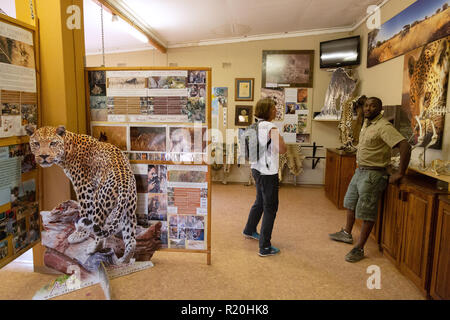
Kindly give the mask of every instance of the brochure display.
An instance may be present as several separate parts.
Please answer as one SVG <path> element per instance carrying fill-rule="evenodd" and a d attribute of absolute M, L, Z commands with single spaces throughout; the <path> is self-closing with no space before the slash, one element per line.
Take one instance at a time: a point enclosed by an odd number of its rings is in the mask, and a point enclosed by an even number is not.
<path fill-rule="evenodd" d="M 211 127 L 211 68 L 197 68 L 143 67 L 141 68 L 86 68 L 86 84 L 88 112 L 88 122 L 90 126 L 90 134 L 101 141 L 113 144 L 122 150 L 129 158 L 137 183 L 138 203 L 136 212 L 138 219 L 138 225 L 144 228 L 160 225 L 161 250 L 183 252 L 206 253 L 208 265 L 211 259 L 210 225 L 211 209 L 211 182 L 207 148 L 209 141 L 208 131 Z"/>
<path fill-rule="evenodd" d="M 39 192 L 40 176 L 38 172 L 34 158 L 30 150 L 25 130 L 25 126 L 29 124 L 37 126 L 39 122 L 39 104 L 38 51 L 37 28 L 4 15 L 0 14 L 0 267 L 4 266 L 18 257 L 40 241 Z"/>

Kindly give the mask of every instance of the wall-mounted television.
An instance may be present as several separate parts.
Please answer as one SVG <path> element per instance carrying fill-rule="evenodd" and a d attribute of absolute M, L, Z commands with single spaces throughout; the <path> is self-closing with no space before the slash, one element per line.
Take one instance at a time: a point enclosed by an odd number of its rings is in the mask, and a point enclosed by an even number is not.
<path fill-rule="evenodd" d="M 360 36 L 355 36 L 353 37 L 345 38 L 328 41 L 320 43 L 320 68 L 335 68 L 347 66 L 360 65 Z"/>

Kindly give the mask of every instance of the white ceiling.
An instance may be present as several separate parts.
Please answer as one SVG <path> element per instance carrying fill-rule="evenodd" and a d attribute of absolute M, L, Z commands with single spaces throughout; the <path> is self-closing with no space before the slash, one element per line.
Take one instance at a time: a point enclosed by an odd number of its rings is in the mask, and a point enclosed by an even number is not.
<path fill-rule="evenodd" d="M 332 32 L 338 29 L 353 27 L 367 15 L 366 11 L 369 5 L 378 5 L 384 1 L 378 0 L 222 0 L 116 0 L 144 21 L 169 48 L 179 46 L 226 42 L 231 40 L 236 41 L 269 37 L 281 37 L 287 34 L 302 33 L 312 31 L 327 31 Z M 141 50 L 147 48 L 154 48 L 149 44 L 143 43 L 131 36 L 125 29 L 129 27 L 124 21 L 112 23 L 110 14 L 104 11 L 105 52 Z M 101 52 L 101 23 L 99 6 L 90 0 L 84 0 L 86 51 L 90 54 Z"/>
<path fill-rule="evenodd" d="M 16 17 L 15 6 L 15 1 L 13 0 L 0 0 L 0 9 L 7 15 L 14 18 Z"/>

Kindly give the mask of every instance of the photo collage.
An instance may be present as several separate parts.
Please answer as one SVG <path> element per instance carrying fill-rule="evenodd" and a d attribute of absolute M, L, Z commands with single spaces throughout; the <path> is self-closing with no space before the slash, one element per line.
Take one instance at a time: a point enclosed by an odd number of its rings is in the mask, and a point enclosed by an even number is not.
<path fill-rule="evenodd" d="M 207 141 L 209 140 L 207 127 L 180 125 L 158 125 L 148 126 L 129 124 L 101 124 L 91 123 L 91 135 L 100 141 L 110 143 L 116 146 L 128 155 L 130 161 L 154 161 L 191 162 L 200 163 L 204 162 L 206 155 Z"/>
<path fill-rule="evenodd" d="M 0 265 L 4 265 L 5 259 L 12 258 L 20 251 L 40 239 L 39 208 L 37 193 L 37 172 L 35 159 L 31 151 L 28 143 L 10 145 L 10 139 L 3 138 L 26 136 L 25 126 L 29 125 L 38 126 L 38 106 L 36 68 L 33 31 L 24 27 L 0 21 L 0 177 Z"/>
<path fill-rule="evenodd" d="M 138 199 L 137 213 L 138 219 L 138 224 L 144 227 L 161 222 L 161 239 L 163 248 L 202 250 L 206 249 L 206 227 L 208 203 L 208 166 L 149 164 L 131 164 L 136 179 Z"/>
<path fill-rule="evenodd" d="M 126 122 L 166 122 L 189 123 L 199 122 L 207 123 L 206 108 L 207 98 L 206 71 L 186 70 L 144 70 L 140 71 L 88 71 L 90 110 L 91 121 Z"/>
<path fill-rule="evenodd" d="M 308 125 L 310 117 L 310 111 L 309 111 L 311 103 L 307 96 L 312 94 L 312 89 L 308 88 L 261 88 L 261 98 L 269 97 L 276 102 L 277 114 L 274 123 L 278 128 L 286 143 L 310 144 L 310 126 Z"/>
<path fill-rule="evenodd" d="M 28 124 L 37 125 L 37 93 L 33 33 L 30 31 L 8 23 L 0 22 L 0 130 L 0 138 L 27 135 L 24 128 Z"/>
<path fill-rule="evenodd" d="M 39 206 L 37 202 L 35 180 L 31 179 L 20 183 L 12 188 L 10 196 L 11 200 L 10 205 L 1 207 L 10 209 L 0 212 L 0 242 L 8 242 L 9 238 L 12 242 L 12 246 L 13 250 L 9 253 L 11 256 L 24 248 L 40 239 L 40 227 Z M 8 247 L 6 244 L 4 248 Z"/>
<path fill-rule="evenodd" d="M 207 122 L 210 116 L 207 104 L 209 98 L 208 89 L 208 70 L 130 70 L 114 71 L 90 69 L 88 73 L 91 124 L 90 134 L 101 141 L 116 145 L 128 156 L 136 179 L 138 198 L 137 211 L 138 225 L 145 227 L 161 222 L 162 248 L 174 249 L 207 250 L 208 190 L 208 167 L 205 163 L 207 154 L 207 144 L 209 140 Z"/>
<path fill-rule="evenodd" d="M 36 126 L 38 122 L 37 101 L 37 94 L 34 92 L 27 92 L 4 90 L 0 90 L 0 138 L 15 136 L 22 136 L 26 135 L 25 126 L 29 124 Z"/>
<path fill-rule="evenodd" d="M 33 172 L 36 172 L 36 164 L 34 156 L 32 154 L 28 143 L 0 147 L 0 255 L 0 259 L 14 255 L 19 251 L 24 248 L 40 239 L 39 214 L 39 206 L 37 201 L 36 188 L 36 182 L 33 176 Z M 8 251 L 8 242 L 11 241 L 11 250 Z"/>

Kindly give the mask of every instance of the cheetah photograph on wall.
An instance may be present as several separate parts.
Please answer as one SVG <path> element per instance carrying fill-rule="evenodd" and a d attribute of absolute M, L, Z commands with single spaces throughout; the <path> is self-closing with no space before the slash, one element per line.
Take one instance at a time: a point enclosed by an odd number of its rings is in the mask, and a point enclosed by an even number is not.
<path fill-rule="evenodd" d="M 449 72 L 450 46 L 450 37 L 438 40 L 412 51 L 405 55 L 404 62 L 403 87 L 402 96 L 402 107 L 405 111 L 411 123 L 410 143 L 418 146 L 427 146 L 434 149 L 441 149 L 443 137 Z"/>
<path fill-rule="evenodd" d="M 433 41 L 450 35 L 450 0 L 419 0 L 383 24 L 379 29 L 375 29 L 368 34 L 367 68 L 369 68 L 399 56 Z"/>

